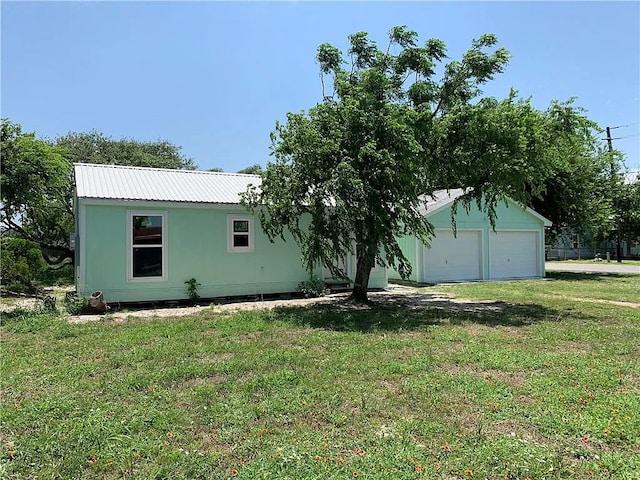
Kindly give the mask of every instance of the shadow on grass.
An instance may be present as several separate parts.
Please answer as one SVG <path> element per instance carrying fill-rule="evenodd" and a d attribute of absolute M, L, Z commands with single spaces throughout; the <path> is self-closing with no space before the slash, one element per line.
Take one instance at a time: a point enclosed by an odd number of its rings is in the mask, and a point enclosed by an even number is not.
<path fill-rule="evenodd" d="M 422 294 L 408 295 L 385 295 L 383 299 L 373 296 L 373 301 L 366 305 L 356 304 L 345 299 L 330 303 L 320 303 L 303 307 L 279 307 L 275 309 L 279 320 L 302 326 L 338 331 L 360 332 L 416 330 L 435 325 L 461 325 L 467 323 L 472 323 L 495 327 L 502 326 L 521 327 L 545 320 L 557 320 L 561 317 L 558 311 L 539 305 L 508 304 L 501 302 L 471 301 L 458 301 L 434 294 Z"/>
<path fill-rule="evenodd" d="M 575 281 L 601 281 L 607 279 L 628 279 L 631 277 L 638 277 L 638 274 L 615 273 L 609 272 L 577 272 L 557 271 L 547 270 L 545 273 L 545 278 L 554 280 Z"/>

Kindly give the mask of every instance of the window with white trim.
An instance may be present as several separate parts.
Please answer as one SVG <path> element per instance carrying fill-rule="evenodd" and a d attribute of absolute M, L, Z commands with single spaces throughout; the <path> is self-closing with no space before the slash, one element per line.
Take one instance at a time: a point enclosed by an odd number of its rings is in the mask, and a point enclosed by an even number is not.
<path fill-rule="evenodd" d="M 228 252 L 254 252 L 254 242 L 253 217 L 249 216 L 233 215 L 228 215 Z"/>
<path fill-rule="evenodd" d="M 167 276 L 166 267 L 166 243 L 167 231 L 166 212 L 146 211 L 130 211 L 127 216 L 128 258 L 128 281 L 153 281 L 166 280 Z"/>

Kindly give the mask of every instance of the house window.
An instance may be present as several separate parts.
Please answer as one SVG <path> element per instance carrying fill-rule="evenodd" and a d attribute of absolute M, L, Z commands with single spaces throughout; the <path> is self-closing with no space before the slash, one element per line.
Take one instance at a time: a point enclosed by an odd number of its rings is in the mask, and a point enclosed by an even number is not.
<path fill-rule="evenodd" d="M 236 216 L 230 215 L 228 218 L 228 252 L 254 252 L 254 244 L 253 239 L 254 235 L 253 230 L 253 218 L 249 216 Z"/>
<path fill-rule="evenodd" d="M 166 243 L 167 225 L 165 212 L 158 212 L 143 211 L 139 212 L 128 212 L 128 281 L 151 281 L 166 280 Z"/>

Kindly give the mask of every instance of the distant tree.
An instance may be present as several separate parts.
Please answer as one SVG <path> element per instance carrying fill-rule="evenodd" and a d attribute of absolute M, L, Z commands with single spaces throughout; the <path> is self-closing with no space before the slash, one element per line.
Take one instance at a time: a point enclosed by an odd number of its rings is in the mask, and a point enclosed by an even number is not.
<path fill-rule="evenodd" d="M 238 171 L 237 173 L 245 174 L 249 174 L 260 175 L 263 171 L 263 167 L 259 164 L 255 164 L 251 166 L 250 166 Z"/>
<path fill-rule="evenodd" d="M 0 221 L 3 231 L 36 243 L 40 248 L 47 264 L 60 266 L 73 260 L 74 256 L 68 242 L 74 228 L 72 162 L 100 163 L 165 168 L 190 169 L 196 168 L 194 162 L 180 154 L 180 148 L 164 140 L 152 142 L 140 142 L 129 139 L 113 140 L 97 132 L 85 133 L 72 133 L 50 142 L 37 139 L 34 133 L 23 133 L 20 125 L 2 118 L 2 135 L 0 148 L 1 160 L 1 192 Z"/>
<path fill-rule="evenodd" d="M 605 237 L 613 227 L 614 197 L 621 179 L 620 170 L 622 163 L 620 152 L 615 151 L 609 152 L 604 149 L 597 139 L 598 130 L 595 124 L 588 122 L 580 128 L 573 128 L 571 133 L 557 138 L 556 147 L 558 154 L 552 174 L 544 181 L 541 196 L 531 198 L 530 206 L 552 221 L 553 225 L 548 233 L 552 242 L 559 234 L 569 232 L 583 234 L 588 233 L 597 241 Z"/>
<path fill-rule="evenodd" d="M 616 257 L 618 262 L 622 262 L 622 256 L 621 241 L 626 239 L 628 243 L 634 240 L 640 240 L 640 179 L 633 182 L 626 182 L 620 181 L 615 189 L 613 197 L 613 212 L 611 229 L 609 233 L 609 237 L 613 237 L 616 243 Z"/>
<path fill-rule="evenodd" d="M 316 57 L 320 66 L 323 101 L 305 112 L 287 114 L 286 124 L 277 123 L 271 138 L 274 161 L 267 164 L 259 190 L 252 186 L 242 199 L 249 208 L 257 208 L 264 231 L 271 238 L 282 236 L 287 229 L 301 246 L 307 269 L 323 263 L 336 275 L 345 276 L 334 261 L 355 250 L 357 267 L 352 294 L 354 301 L 366 301 L 370 271 L 376 261 L 383 265 L 396 265 L 403 278 L 412 270 L 396 239 L 411 233 L 427 244 L 434 233 L 432 224 L 420 213 L 424 200 L 440 188 L 466 187 L 466 193 L 454 203 L 454 211 L 460 205 L 468 209 L 475 202 L 494 224 L 497 204 L 508 195 L 524 204 L 542 191 L 560 156 L 557 139 L 583 128 L 587 120 L 568 103 L 553 103 L 547 111 L 536 111 L 527 100 L 517 100 L 515 91 L 502 102 L 492 98 L 477 99 L 481 86 L 503 70 L 510 56 L 504 48 L 493 48 L 497 42 L 495 35 L 482 35 L 460 59 L 438 67 L 446 57 L 445 43 L 435 38 L 418 47 L 416 32 L 397 26 L 390 31 L 388 46 L 382 51 L 363 31 L 349 36 L 349 64 L 337 48 L 327 43 L 319 46 Z M 435 71 L 443 71 L 439 79 Z"/>
<path fill-rule="evenodd" d="M 147 141 L 139 141 L 131 139 L 112 139 L 97 131 L 86 133 L 70 133 L 55 140 L 53 144 L 66 150 L 66 158 L 73 163 L 80 162 L 86 163 L 109 164 L 176 169 L 184 169 L 191 170 L 197 168 L 192 159 L 184 157 L 180 152 L 181 148 L 165 140 Z"/>
<path fill-rule="evenodd" d="M 205 171 L 214 172 L 224 172 L 223 168 L 215 167 L 207 170 Z"/>

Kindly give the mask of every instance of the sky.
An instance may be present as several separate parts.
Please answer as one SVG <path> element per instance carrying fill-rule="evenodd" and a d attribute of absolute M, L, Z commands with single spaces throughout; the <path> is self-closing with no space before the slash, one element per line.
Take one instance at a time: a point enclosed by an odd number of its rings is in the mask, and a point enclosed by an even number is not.
<path fill-rule="evenodd" d="M 485 95 L 504 98 L 512 87 L 542 110 L 554 99 L 564 101 L 572 97 L 600 127 L 620 127 L 612 130 L 613 146 L 624 153 L 629 168 L 640 168 L 640 2 L 240 2 L 23 2 L 1 1 L 1 115 L 44 138 L 55 138 L 71 132 L 98 131 L 113 138 L 127 137 L 142 141 L 165 139 L 178 146 L 203 169 L 220 168 L 232 172 L 254 164 L 265 165 L 269 159 L 270 135 L 277 120 L 284 121 L 286 113 L 307 110 L 323 98 L 315 55 L 318 45 L 328 42 L 347 52 L 347 35 L 364 30 L 381 45 L 386 45 L 387 34 L 392 26 L 405 25 L 419 33 L 420 43 L 434 37 L 446 42 L 450 59 L 458 59 L 482 33 L 493 33 L 513 57 L 505 71 L 483 89 Z"/>

